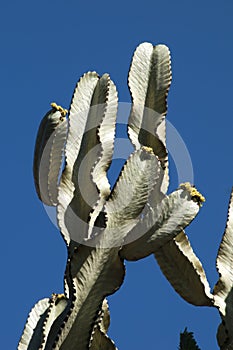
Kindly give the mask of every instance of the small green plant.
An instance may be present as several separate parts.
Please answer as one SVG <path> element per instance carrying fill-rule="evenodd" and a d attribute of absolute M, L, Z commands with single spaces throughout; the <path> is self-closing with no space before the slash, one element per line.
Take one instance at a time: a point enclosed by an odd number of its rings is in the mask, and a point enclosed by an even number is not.
<path fill-rule="evenodd" d="M 198 347 L 196 342 L 193 336 L 193 333 L 187 331 L 187 328 L 185 328 L 184 332 L 180 334 L 180 341 L 179 350 L 200 350 L 200 348 Z"/>

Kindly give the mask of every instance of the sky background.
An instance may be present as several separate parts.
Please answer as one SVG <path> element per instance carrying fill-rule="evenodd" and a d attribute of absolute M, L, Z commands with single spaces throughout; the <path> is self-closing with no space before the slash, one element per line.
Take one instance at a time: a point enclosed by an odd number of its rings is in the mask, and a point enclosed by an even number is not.
<path fill-rule="evenodd" d="M 60 234 L 49 219 L 35 192 L 32 174 L 32 163 L 35 138 L 40 121 L 49 108 L 50 102 L 55 101 L 68 109 L 75 84 L 86 71 L 95 70 L 100 74 L 108 72 L 117 86 L 120 102 L 131 102 L 127 84 L 127 76 L 132 54 L 138 44 L 145 41 L 155 44 L 164 43 L 171 49 L 173 78 L 168 100 L 168 119 L 180 133 L 191 155 L 196 187 L 206 196 L 206 202 L 196 219 L 186 230 L 194 249 L 204 266 L 211 288 L 218 278 L 215 267 L 215 259 L 226 221 L 228 202 L 233 181 L 232 145 L 233 118 L 232 91 L 233 69 L 233 2 L 229 0 L 215 1 L 186 0 L 148 1 L 97 1 L 89 2 L 69 0 L 14 1 L 0 2 L 0 28 L 1 58 L 0 73 L 1 95 L 1 135 L 0 139 L 1 153 L 1 235 L 2 239 L 0 259 L 1 273 L 1 349 L 15 349 L 22 332 L 29 311 L 38 300 L 63 291 L 63 276 L 66 260 L 66 249 Z M 186 326 L 193 332 L 201 350 L 217 350 L 216 331 L 220 320 L 216 309 L 195 307 L 182 300 L 163 276 L 153 257 L 136 262 L 126 264 L 127 272 L 124 284 L 119 291 L 109 298 L 111 317 L 110 335 L 120 350 L 163 349 L 178 349 L 179 334 Z M 171 189 L 177 188 L 176 173 L 173 168 Z"/>

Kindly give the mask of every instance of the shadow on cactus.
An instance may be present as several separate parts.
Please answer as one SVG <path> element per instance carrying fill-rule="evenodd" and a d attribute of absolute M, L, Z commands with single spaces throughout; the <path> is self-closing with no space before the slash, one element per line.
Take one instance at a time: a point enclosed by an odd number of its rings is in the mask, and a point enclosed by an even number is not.
<path fill-rule="evenodd" d="M 166 146 L 166 128 L 167 96 L 171 81 L 171 66 L 169 49 L 164 45 L 154 46 L 146 42 L 138 46 L 133 56 L 128 78 L 128 83 L 132 99 L 132 106 L 128 121 L 128 135 L 134 150 L 125 163 L 112 190 L 107 175 L 113 155 L 118 99 L 116 87 L 107 73 L 100 77 L 96 72 L 87 72 L 78 82 L 73 95 L 68 115 L 66 110 L 54 103 L 41 122 L 36 139 L 33 170 L 36 190 L 40 200 L 47 205 L 56 207 L 57 222 L 62 236 L 67 247 L 67 261 L 64 279 L 64 294 L 55 294 L 38 302 L 31 311 L 18 346 L 19 350 L 40 350 L 45 349 L 78 350 L 96 349 L 107 350 L 116 349 L 115 344 L 107 335 L 110 319 L 106 297 L 116 292 L 123 283 L 125 274 L 124 260 L 139 260 L 153 253 L 167 279 L 184 300 L 194 305 L 217 307 L 223 320 L 216 335 L 221 349 L 233 349 L 233 310 L 232 295 L 233 275 L 231 271 L 231 262 L 233 258 L 233 201 L 231 197 L 227 224 L 217 258 L 217 266 L 220 276 L 212 294 L 201 264 L 192 249 L 184 230 L 197 215 L 205 198 L 189 183 L 181 184 L 179 188 L 171 194 L 167 194 L 169 181 L 168 170 L 168 154 Z"/>

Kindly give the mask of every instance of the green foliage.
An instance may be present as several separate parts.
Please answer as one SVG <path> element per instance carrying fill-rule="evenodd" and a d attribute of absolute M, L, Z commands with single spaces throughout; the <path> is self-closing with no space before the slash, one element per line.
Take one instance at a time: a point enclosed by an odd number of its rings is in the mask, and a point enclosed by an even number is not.
<path fill-rule="evenodd" d="M 187 328 L 185 328 L 183 333 L 180 333 L 180 339 L 179 350 L 201 350 L 198 346 L 193 336 L 193 332 L 189 332 L 188 333 Z"/>

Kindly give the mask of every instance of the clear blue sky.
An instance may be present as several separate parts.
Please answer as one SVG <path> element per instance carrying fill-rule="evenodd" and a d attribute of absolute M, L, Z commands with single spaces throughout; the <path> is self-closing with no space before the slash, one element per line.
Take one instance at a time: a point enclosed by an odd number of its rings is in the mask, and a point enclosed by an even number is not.
<path fill-rule="evenodd" d="M 199 215 L 186 231 L 196 252 L 203 264 L 212 288 L 216 281 L 215 258 L 225 224 L 228 201 L 233 181 L 232 151 L 233 147 L 233 93 L 232 89 L 233 73 L 233 4 L 232 0 L 212 1 L 169 0 L 165 1 L 97 1 L 89 2 L 69 0 L 29 1 L 3 1 L 0 6 L 1 19 L 0 23 L 1 53 L 0 78 L 1 90 L 1 209 L 1 321 L 1 348 L 5 350 L 15 349 L 29 311 L 39 299 L 50 296 L 54 292 L 62 292 L 66 253 L 64 244 L 58 232 L 50 221 L 34 190 L 32 174 L 32 161 L 35 136 L 41 119 L 53 100 L 67 108 L 76 82 L 87 70 L 95 70 L 100 74 L 108 72 L 118 87 L 120 102 L 129 102 L 130 98 L 127 86 L 127 75 L 132 54 L 137 45 L 143 41 L 168 44 L 172 54 L 173 81 L 168 100 L 169 108 L 167 117 L 180 133 L 191 155 L 196 186 L 205 196 L 207 200 Z M 109 298 L 112 323 L 110 331 L 111 336 L 120 350 L 163 349 L 177 349 L 179 334 L 186 326 L 193 332 L 202 350 L 217 349 L 215 336 L 219 320 L 218 312 L 214 309 L 195 307 L 184 302 L 173 290 L 161 273 L 153 257 L 134 263 L 127 264 L 127 274 L 124 284 L 119 291 Z M 178 185 L 173 182 L 173 189 Z"/>

